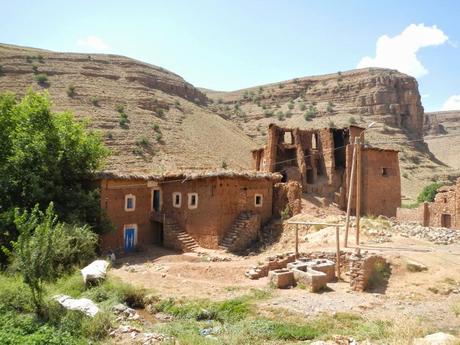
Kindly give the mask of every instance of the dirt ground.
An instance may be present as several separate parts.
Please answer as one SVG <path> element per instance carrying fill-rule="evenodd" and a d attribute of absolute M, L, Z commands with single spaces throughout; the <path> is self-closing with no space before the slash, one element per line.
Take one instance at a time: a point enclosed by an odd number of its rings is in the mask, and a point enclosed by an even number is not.
<path fill-rule="evenodd" d="M 364 237 L 360 246 L 364 250 L 382 255 L 391 263 L 392 272 L 387 286 L 379 291 L 358 293 L 350 291 L 346 275 L 342 275 L 343 281 L 328 284 L 330 290 L 317 294 L 297 288 L 273 291 L 272 297 L 259 303 L 259 307 L 263 310 L 282 308 L 308 317 L 322 313 L 353 312 L 381 319 L 405 319 L 420 320 L 434 330 L 460 332 L 460 244 L 436 245 L 426 241 L 403 237 L 393 234 L 389 243 L 373 243 L 372 238 Z M 190 253 L 178 254 L 159 247 L 151 247 L 146 250 L 118 260 L 116 267 L 110 272 L 124 281 L 154 290 L 163 297 L 225 299 L 245 294 L 254 288 L 268 288 L 268 279 L 251 280 L 244 276 L 245 271 L 272 254 L 293 251 L 294 232 L 286 228 L 281 239 L 261 254 L 249 256 L 238 256 L 220 251 L 206 250 L 203 254 Z M 312 233 L 305 229 L 300 230 L 300 251 L 335 250 L 334 228 L 326 228 Z M 420 272 L 409 272 L 406 267 L 407 260 L 412 260 L 427 266 L 429 270 Z M 356 241 L 352 233 L 348 242 L 352 244 Z M 309 232 L 308 243 L 303 239 Z"/>

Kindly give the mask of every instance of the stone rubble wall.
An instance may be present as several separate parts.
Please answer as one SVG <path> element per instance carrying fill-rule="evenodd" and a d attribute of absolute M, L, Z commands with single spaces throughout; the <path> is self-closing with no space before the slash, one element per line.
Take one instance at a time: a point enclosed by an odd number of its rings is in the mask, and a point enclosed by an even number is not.
<path fill-rule="evenodd" d="M 383 257 L 365 252 L 361 254 L 360 252 L 354 253 L 340 251 L 340 264 L 341 272 L 349 276 L 351 289 L 355 291 L 365 291 L 369 286 L 369 280 L 379 266 L 384 266 L 388 265 L 386 261 Z M 269 272 L 287 268 L 288 264 L 296 261 L 294 253 L 287 253 L 279 255 L 267 257 L 265 263 L 253 267 L 244 274 L 251 279 L 257 279 L 269 276 Z M 299 253 L 299 257 L 303 259 L 310 260 L 325 259 L 336 262 L 336 253 L 330 252 L 311 252 L 309 253 Z M 324 278 L 329 281 L 328 273 Z M 320 286 L 322 282 L 318 280 Z"/>
<path fill-rule="evenodd" d="M 301 200 L 302 186 L 297 181 L 291 181 L 287 183 L 278 183 L 274 185 L 273 194 L 273 214 L 276 216 L 281 216 L 282 211 L 286 208 L 286 205 L 288 205 L 290 210 L 290 216 L 293 216 L 297 214 L 301 213 Z"/>
<path fill-rule="evenodd" d="M 232 245 L 228 250 L 235 252 L 242 251 L 248 248 L 250 244 L 258 239 L 261 226 L 261 219 L 258 214 L 248 213 L 249 219 L 240 220 L 234 223 L 232 230 L 236 231 L 237 236 Z"/>

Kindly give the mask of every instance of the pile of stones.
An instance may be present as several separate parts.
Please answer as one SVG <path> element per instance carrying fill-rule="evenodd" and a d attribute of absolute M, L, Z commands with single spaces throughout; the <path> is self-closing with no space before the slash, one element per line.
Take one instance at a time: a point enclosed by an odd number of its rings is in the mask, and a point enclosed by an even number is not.
<path fill-rule="evenodd" d="M 445 245 L 450 244 L 457 242 L 460 242 L 460 231 L 454 229 L 444 228 L 428 227 L 424 227 L 420 225 L 411 223 L 397 224 L 393 228 L 394 231 L 399 233 L 403 236 L 419 238 L 420 239 L 427 240 L 436 244 L 441 244 Z"/>

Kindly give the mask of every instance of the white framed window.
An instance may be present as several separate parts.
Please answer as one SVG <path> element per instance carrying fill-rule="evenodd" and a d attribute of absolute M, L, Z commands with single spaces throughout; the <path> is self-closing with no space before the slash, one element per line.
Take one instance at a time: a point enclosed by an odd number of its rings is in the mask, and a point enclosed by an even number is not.
<path fill-rule="evenodd" d="M 191 209 L 196 209 L 198 206 L 198 193 L 188 193 L 188 208 Z"/>
<path fill-rule="evenodd" d="M 180 208 L 181 207 L 182 195 L 180 192 L 175 192 L 172 194 L 173 206 L 173 207 L 178 208 Z"/>
<path fill-rule="evenodd" d="M 125 201 L 124 205 L 125 211 L 129 212 L 130 211 L 134 211 L 136 206 L 136 199 L 135 195 L 131 194 L 127 194 L 126 196 L 125 194 Z"/>
<path fill-rule="evenodd" d="M 263 195 L 261 194 L 255 194 L 254 197 L 254 203 L 255 207 L 262 207 L 263 203 Z"/>

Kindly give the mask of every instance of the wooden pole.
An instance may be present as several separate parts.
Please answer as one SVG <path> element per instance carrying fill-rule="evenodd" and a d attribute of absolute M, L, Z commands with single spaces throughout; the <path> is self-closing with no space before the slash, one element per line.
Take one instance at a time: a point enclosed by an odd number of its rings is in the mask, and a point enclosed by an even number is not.
<path fill-rule="evenodd" d="M 298 226 L 300 225 L 296 224 L 296 229 L 295 233 L 296 231 L 295 247 L 295 256 L 297 260 L 299 258 L 298 245 Z"/>
<path fill-rule="evenodd" d="M 357 147 L 357 179 L 356 202 L 356 245 L 359 246 L 360 232 L 361 205 L 362 178 L 362 147 L 361 136 L 360 134 L 359 140 L 359 144 Z"/>
<path fill-rule="evenodd" d="M 355 140 L 353 148 L 352 163 L 351 172 L 349 182 L 349 187 L 348 185 L 349 190 L 347 204 L 347 210 L 346 221 L 345 230 L 344 247 L 346 248 L 348 245 L 348 235 L 350 216 L 353 191 L 356 160 L 356 156 L 357 144 L 359 140 L 359 138 L 355 137 Z"/>
<path fill-rule="evenodd" d="M 336 263 L 337 279 L 340 280 L 340 250 L 339 231 L 339 226 L 336 226 Z"/>

